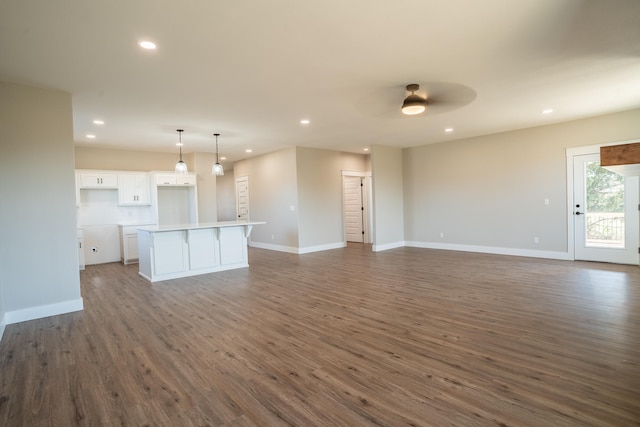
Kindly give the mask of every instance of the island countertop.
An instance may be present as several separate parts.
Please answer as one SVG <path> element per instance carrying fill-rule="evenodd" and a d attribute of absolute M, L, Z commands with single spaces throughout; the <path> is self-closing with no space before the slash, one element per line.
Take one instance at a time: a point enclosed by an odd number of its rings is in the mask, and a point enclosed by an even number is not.
<path fill-rule="evenodd" d="M 150 232 L 176 231 L 185 230 L 190 230 L 210 228 L 235 227 L 240 226 L 250 226 L 264 224 L 267 222 L 251 221 L 222 221 L 218 222 L 210 222 L 186 224 L 166 225 L 148 225 L 137 227 L 138 230 Z"/>
<path fill-rule="evenodd" d="M 223 221 L 219 222 L 196 223 L 171 225 L 142 225 L 137 227 L 139 264 L 139 274 L 152 282 L 179 278 L 239 268 L 248 268 L 248 239 L 254 225 L 267 224 L 259 221 Z"/>

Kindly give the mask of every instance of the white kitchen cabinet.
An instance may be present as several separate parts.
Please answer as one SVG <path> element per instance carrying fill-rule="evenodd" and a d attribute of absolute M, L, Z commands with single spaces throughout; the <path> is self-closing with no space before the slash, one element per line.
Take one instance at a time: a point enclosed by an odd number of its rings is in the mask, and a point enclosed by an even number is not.
<path fill-rule="evenodd" d="M 137 263 L 139 258 L 138 245 L 138 240 L 137 227 L 143 225 L 149 225 L 147 224 L 141 224 L 139 225 L 119 225 L 121 262 L 122 261 L 124 265 L 135 263 Z"/>
<path fill-rule="evenodd" d="M 187 230 L 188 236 L 190 270 L 196 270 L 206 268 L 212 268 L 219 265 L 219 244 L 217 236 L 220 230 L 213 228 L 204 228 L 202 229 L 193 229 Z"/>
<path fill-rule="evenodd" d="M 150 182 L 148 174 L 133 174 L 121 174 L 118 178 L 118 187 L 119 205 L 123 206 L 132 205 L 151 205 L 150 194 Z"/>
<path fill-rule="evenodd" d="M 196 185 L 196 174 L 155 174 L 155 182 L 157 186 L 192 186 Z"/>
<path fill-rule="evenodd" d="M 83 230 L 81 229 L 77 229 L 78 252 L 79 270 L 84 270 L 85 268 L 84 244 Z"/>
<path fill-rule="evenodd" d="M 139 274 L 152 282 L 217 272 L 226 270 L 249 267 L 248 258 L 247 240 L 254 225 L 265 224 L 264 222 L 232 221 L 223 222 L 181 225 L 138 227 L 139 263 Z"/>
<path fill-rule="evenodd" d="M 84 171 L 79 173 L 79 188 L 84 189 L 118 189 L 118 174 L 99 171 Z"/>
<path fill-rule="evenodd" d="M 157 233 L 152 237 L 153 241 L 153 254 L 152 258 L 154 262 L 153 268 L 156 274 L 161 275 L 182 274 L 188 270 L 188 250 L 186 238 L 186 233 L 183 229 L 176 231 L 171 231 L 163 233 Z"/>

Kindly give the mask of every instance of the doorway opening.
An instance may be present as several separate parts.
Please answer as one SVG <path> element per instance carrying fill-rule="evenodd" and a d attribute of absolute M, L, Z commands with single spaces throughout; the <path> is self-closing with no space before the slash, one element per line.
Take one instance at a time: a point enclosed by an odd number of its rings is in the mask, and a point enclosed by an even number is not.
<path fill-rule="evenodd" d="M 345 242 L 362 243 L 368 244 L 372 242 L 371 231 L 371 210 L 370 206 L 371 200 L 371 178 L 370 174 L 364 173 L 343 171 L 343 218 L 344 238 Z"/>
<path fill-rule="evenodd" d="M 574 260 L 583 260 L 637 265 L 639 263 L 640 217 L 638 213 L 640 194 L 638 177 L 623 176 L 601 167 L 600 162 L 599 146 L 590 146 L 567 150 L 568 184 L 568 196 L 569 251 L 573 250 Z"/>

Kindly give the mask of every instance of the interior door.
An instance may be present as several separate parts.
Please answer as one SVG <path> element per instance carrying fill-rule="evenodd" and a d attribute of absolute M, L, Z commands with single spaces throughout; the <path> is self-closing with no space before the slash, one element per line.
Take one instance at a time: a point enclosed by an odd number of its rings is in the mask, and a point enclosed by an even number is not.
<path fill-rule="evenodd" d="M 345 237 L 347 242 L 364 242 L 364 237 L 363 216 L 364 212 L 363 197 L 363 185 L 361 177 L 351 176 L 343 176 L 343 196 Z"/>
<path fill-rule="evenodd" d="M 237 220 L 249 220 L 249 190 L 248 177 L 244 175 L 243 177 L 239 177 L 235 180 L 236 184 L 236 204 Z"/>
<path fill-rule="evenodd" d="M 599 154 L 574 155 L 574 182 L 573 215 L 575 231 L 575 259 L 626 264 L 639 264 L 639 217 L 638 212 L 639 190 L 638 177 L 625 177 L 600 167 Z"/>

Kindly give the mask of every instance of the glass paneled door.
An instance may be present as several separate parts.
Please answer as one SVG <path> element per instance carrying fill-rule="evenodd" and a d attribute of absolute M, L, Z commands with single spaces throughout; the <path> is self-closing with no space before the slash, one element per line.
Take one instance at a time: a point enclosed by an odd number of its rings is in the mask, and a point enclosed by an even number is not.
<path fill-rule="evenodd" d="M 639 194 L 638 177 L 625 177 L 600 167 L 600 157 L 598 153 L 574 156 L 574 194 L 573 213 L 575 232 L 575 259 L 626 264 L 639 264 L 639 225 L 638 204 Z"/>

